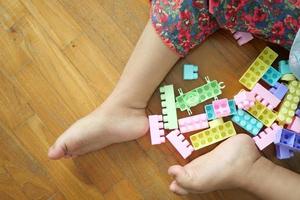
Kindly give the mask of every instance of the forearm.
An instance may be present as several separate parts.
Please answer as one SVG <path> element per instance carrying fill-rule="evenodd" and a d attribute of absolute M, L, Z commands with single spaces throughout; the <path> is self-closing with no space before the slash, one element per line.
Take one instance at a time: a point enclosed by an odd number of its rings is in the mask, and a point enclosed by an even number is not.
<path fill-rule="evenodd" d="M 255 194 L 259 197 L 263 199 L 269 199 L 276 200 L 289 199 L 287 200 L 299 199 L 300 195 L 300 189 L 299 191 L 300 183 L 300 175 L 293 172 L 289 170 L 274 164 L 270 161 L 263 157 L 260 157 L 255 163 L 243 181 L 241 185 L 243 189 Z"/>
<path fill-rule="evenodd" d="M 120 98 L 124 101 L 130 102 L 134 107 L 146 107 L 147 103 L 151 96 L 154 91 L 163 79 L 179 58 L 179 56 L 164 45 L 152 26 L 150 20 L 144 30 L 131 56 L 117 85 L 110 98 Z"/>

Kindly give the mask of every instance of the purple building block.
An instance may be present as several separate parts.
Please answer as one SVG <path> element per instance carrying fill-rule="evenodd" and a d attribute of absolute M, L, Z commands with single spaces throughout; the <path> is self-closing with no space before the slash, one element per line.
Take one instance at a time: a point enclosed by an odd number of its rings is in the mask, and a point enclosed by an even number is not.
<path fill-rule="evenodd" d="M 290 151 L 288 147 L 278 144 L 275 145 L 276 151 L 276 157 L 279 159 L 286 159 L 290 158 L 294 156 L 294 153 L 291 151 Z"/>
<path fill-rule="evenodd" d="M 297 135 L 296 133 L 295 138 L 293 146 L 293 149 L 296 151 L 300 152 L 300 136 L 298 133 Z"/>
<path fill-rule="evenodd" d="M 300 135 L 293 131 L 286 129 L 282 129 L 282 130 L 276 133 L 276 135 L 274 143 L 276 146 L 276 155 L 278 159 L 285 159 L 289 158 L 293 156 L 295 151 L 298 152 L 300 152 Z"/>
<path fill-rule="evenodd" d="M 300 108 L 297 109 L 295 114 L 299 117 L 300 117 Z"/>
<path fill-rule="evenodd" d="M 286 87 L 284 84 L 282 84 L 277 82 L 269 91 L 280 100 L 282 100 L 284 96 L 285 96 L 288 91 L 287 85 Z"/>
<path fill-rule="evenodd" d="M 287 146 L 291 148 L 293 148 L 294 143 L 295 139 L 296 133 L 290 130 L 286 129 L 282 129 L 281 134 L 279 130 L 280 137 L 279 140 L 279 144 L 281 144 Z M 279 136 L 278 133 L 277 136 Z"/>

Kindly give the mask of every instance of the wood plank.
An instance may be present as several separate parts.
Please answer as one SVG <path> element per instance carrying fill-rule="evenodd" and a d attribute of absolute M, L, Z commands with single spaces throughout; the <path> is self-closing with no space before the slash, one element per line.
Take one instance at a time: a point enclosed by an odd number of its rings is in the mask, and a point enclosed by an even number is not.
<path fill-rule="evenodd" d="M 63 193 L 66 199 L 82 200 L 87 199 L 103 199 L 102 194 L 92 185 L 90 185 L 90 181 L 81 175 L 77 173 L 77 170 L 72 160 L 60 161 L 52 161 L 48 160 L 47 156 L 47 152 L 49 147 L 49 138 L 53 136 L 36 115 L 27 120 L 23 125 L 19 127 L 14 131 L 16 136 L 22 143 L 26 149 L 38 162 L 42 163 L 47 172 L 61 192 Z"/>
<path fill-rule="evenodd" d="M 0 91 L 0 121 L 1 121 L 7 125 L 8 127 L 12 129 L 27 119 L 34 114 L 34 113 L 29 104 L 28 103 L 28 99 L 21 92 L 17 86 L 13 84 L 12 80 L 11 80 L 4 76 L 4 75 L 0 70 L 0 86 L 1 84 Z"/>
<path fill-rule="evenodd" d="M 13 27 L 13 25 L 27 13 L 26 9 L 24 7 L 20 2 L 19 0 L 8 0 L 10 1 L 4 0 L 0 0 L 0 27 L 1 27 L 6 30 L 8 30 Z"/>
<path fill-rule="evenodd" d="M 63 5 L 68 11 L 80 26 L 81 28 L 87 35 L 99 48 L 102 52 L 117 69 L 121 72 L 127 61 L 134 47 L 134 46 L 123 32 L 121 28 L 116 24 L 115 24 L 110 15 L 106 14 L 103 8 L 97 0 L 88 0 L 84 1 L 76 0 L 61 0 Z"/>
<path fill-rule="evenodd" d="M 24 42 L 22 33 L 18 32 L 13 28 L 12 28 L 8 31 L 3 30 L 5 29 L 0 28 L 0 44 L 1 48 L 0 55 L 0 66 L 1 66 L 0 70 L 10 76 L 14 75 L 23 68 L 29 63 L 31 62 L 31 57 L 22 49 L 22 45 L 24 45 Z"/>
<path fill-rule="evenodd" d="M 52 40 L 54 40 L 59 47 L 63 48 L 80 35 L 82 31 L 76 22 L 66 11 L 62 6 L 58 0 L 53 0 L 49 1 L 45 0 L 21 0 L 21 1 L 27 9 L 32 15 L 35 19 L 47 32 L 50 36 Z"/>
<path fill-rule="evenodd" d="M 103 54 L 95 44 L 84 34 L 78 38 L 70 43 L 64 50 L 65 54 L 80 73 L 88 83 L 90 87 L 94 89 L 96 93 L 100 96 L 102 100 L 106 99 L 111 92 L 115 86 L 119 78 L 120 74 Z"/>
<path fill-rule="evenodd" d="M 119 200 L 124 199 L 125 196 L 127 198 L 125 199 L 135 200 L 139 200 L 143 199 L 143 198 L 136 189 L 130 182 L 126 180 L 122 180 L 113 187 L 113 188 L 109 193 L 105 194 L 105 199 L 110 200 L 121 199 Z"/>
<path fill-rule="evenodd" d="M 12 132 L 0 122 L 0 143 L 1 147 L 6 150 L 0 152 L 0 169 L 1 183 L 7 186 L 0 186 L 1 192 L 5 187 L 4 193 L 5 191 L 9 195 L 17 196 L 18 198 L 13 199 L 46 199 L 51 197 L 55 194 L 59 192 L 57 187 L 53 182 L 51 177 L 47 173 L 43 167 L 25 150 L 20 142 L 16 138 Z M 60 199 L 64 199 L 62 195 Z"/>
<path fill-rule="evenodd" d="M 32 17 L 25 17 L 17 26 L 19 31 L 23 33 L 26 46 L 23 50 L 35 57 L 33 61 L 35 67 L 34 71 L 39 72 L 38 76 L 46 77 L 48 83 L 53 87 L 60 97 L 68 104 L 70 109 L 79 117 L 84 116 L 95 108 L 99 103 L 99 98 L 89 87 L 86 81 L 74 67 L 57 46 L 49 39 L 47 35 L 36 22 Z M 21 72 L 21 73 L 26 75 L 26 73 Z"/>

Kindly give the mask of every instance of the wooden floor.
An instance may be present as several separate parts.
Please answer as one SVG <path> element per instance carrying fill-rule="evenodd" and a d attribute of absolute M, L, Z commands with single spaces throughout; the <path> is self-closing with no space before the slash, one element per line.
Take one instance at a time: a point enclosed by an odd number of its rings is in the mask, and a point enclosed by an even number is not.
<path fill-rule="evenodd" d="M 169 143 L 155 147 L 150 145 L 149 134 L 135 141 L 114 145 L 97 152 L 71 160 L 51 161 L 47 159 L 47 149 L 64 130 L 76 120 L 90 112 L 106 98 L 113 89 L 136 42 L 148 19 L 149 4 L 147 0 L 9 0 L 0 0 L 0 169 L 0 200 L 45 199 L 92 200 L 106 199 L 110 200 L 121 199 L 174 199 L 233 200 L 237 199 L 250 200 L 257 198 L 240 190 L 220 191 L 202 195 L 192 195 L 185 197 L 180 197 L 169 192 L 168 185 L 171 180 L 167 173 L 168 166 L 177 163 L 183 164 L 187 163 L 175 151 Z M 204 82 L 203 78 L 206 74 L 212 79 L 224 81 L 227 86 L 223 93 L 223 97 L 232 97 L 241 87 L 238 83 L 238 79 L 249 64 L 265 46 L 264 42 L 255 40 L 242 47 L 238 47 L 230 34 L 224 31 L 220 31 L 210 37 L 206 42 L 177 64 L 165 79 L 164 83 L 173 83 L 177 88 L 181 87 L 186 91 Z M 183 82 L 181 76 L 181 65 L 188 62 L 200 65 L 201 79 L 193 82 Z M 279 162 L 274 159 L 274 150 L 271 146 L 263 153 L 269 158 L 295 171 L 300 172 L 299 156 L 284 162 Z M 160 113 L 159 97 L 157 91 L 150 102 L 148 112 L 153 113 Z M 212 148 L 194 153 L 190 160 Z M 200 105 L 193 113 L 203 112 Z M 287 53 L 283 52 L 282 57 L 287 58 Z M 279 48 L 272 46 L 274 50 Z"/>

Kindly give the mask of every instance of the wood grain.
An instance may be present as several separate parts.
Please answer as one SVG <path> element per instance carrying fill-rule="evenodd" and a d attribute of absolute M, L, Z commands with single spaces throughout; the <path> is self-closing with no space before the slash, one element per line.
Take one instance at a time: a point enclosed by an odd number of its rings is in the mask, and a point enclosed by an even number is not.
<path fill-rule="evenodd" d="M 171 179 L 167 174 L 168 167 L 176 163 L 183 164 L 212 149 L 215 145 L 194 153 L 187 161 L 183 160 L 169 143 L 158 146 L 152 146 L 148 134 L 138 140 L 110 146 L 102 150 L 70 160 L 50 161 L 47 157 L 47 149 L 63 131 L 78 119 L 90 112 L 104 101 L 116 84 L 132 50 L 148 19 L 149 13 L 148 0 L 117 0 L 113 1 L 97 0 L 12 0 L 8 1 L 0 0 L 0 145 L 2 149 L 0 153 L 0 198 L 6 200 L 53 199 L 57 200 L 78 199 L 82 200 L 101 199 L 113 200 L 132 199 L 172 199 L 233 200 L 237 199 L 252 200 L 257 199 L 252 195 L 240 190 L 219 191 L 198 195 L 191 195 L 184 197 L 174 195 L 167 189 Z M 254 40 L 242 47 L 238 46 L 228 31 L 218 31 L 204 43 L 175 65 L 162 84 L 172 84 L 187 91 L 204 83 L 204 76 L 223 81 L 227 86 L 221 96 L 230 98 L 243 87 L 237 81 L 251 62 L 267 44 L 259 40 Z M 194 63 L 200 66 L 200 78 L 196 81 L 182 81 L 182 67 L 183 63 Z M 265 156 L 277 163 L 298 172 L 300 171 L 299 156 L 287 161 L 277 161 L 274 157 L 274 149 L 270 147 L 264 151 Z M 153 95 L 147 109 L 147 113 L 161 113 L 158 90 Z M 288 53 L 280 48 L 273 46 L 271 47 L 280 53 L 280 58 L 287 58 Z M 201 105 L 192 111 L 196 114 L 204 111 Z M 187 116 L 182 111 L 178 116 Z"/>

